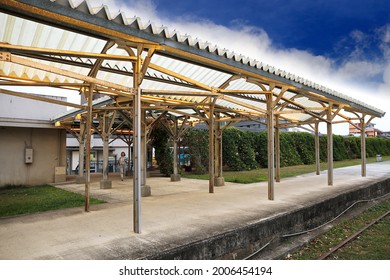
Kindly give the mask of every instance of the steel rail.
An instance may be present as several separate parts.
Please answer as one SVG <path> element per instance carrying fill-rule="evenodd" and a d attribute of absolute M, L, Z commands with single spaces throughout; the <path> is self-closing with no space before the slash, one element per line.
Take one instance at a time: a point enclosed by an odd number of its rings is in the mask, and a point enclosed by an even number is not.
<path fill-rule="evenodd" d="M 362 233 L 372 226 L 380 221 L 390 214 L 390 211 L 388 211 L 376 219 L 366 226 L 360 230 L 356 232 L 344 240 L 334 247 L 329 251 L 323 254 L 317 259 L 322 260 L 323 260 L 350 242 L 355 239 Z"/>

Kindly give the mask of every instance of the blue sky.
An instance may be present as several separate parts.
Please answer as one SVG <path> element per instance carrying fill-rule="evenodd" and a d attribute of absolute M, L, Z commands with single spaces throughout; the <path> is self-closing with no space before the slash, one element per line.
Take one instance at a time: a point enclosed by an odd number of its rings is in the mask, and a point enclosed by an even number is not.
<path fill-rule="evenodd" d="M 370 1 L 354 0 L 314 0 L 310 1 L 298 0 L 248 0 L 212 1 L 208 0 L 184 1 L 154 0 L 156 8 L 163 18 L 186 16 L 203 19 L 208 19 L 218 24 L 233 27 L 238 23 L 256 26 L 265 30 L 272 39 L 276 46 L 283 48 L 295 48 L 309 51 L 317 55 L 330 55 L 334 56 L 345 55 L 355 47 L 345 40 L 350 39 L 350 34 L 357 29 L 366 34 L 375 35 L 376 29 L 390 22 L 390 2 L 386 0 L 374 0 Z M 341 50 L 341 43 L 347 49 Z"/>
<path fill-rule="evenodd" d="M 387 111 L 386 117 L 374 121 L 381 130 L 390 131 L 390 0 L 239 0 L 220 1 L 210 0 L 184 1 L 154 0 L 90 0 L 95 4 L 105 4 L 113 14 L 122 11 L 129 17 L 138 16 L 144 21 L 166 26 L 170 31 L 177 30 L 182 34 L 187 34 L 250 57 L 313 81 Z M 348 134 L 347 125 L 340 125 L 340 130 L 336 127 L 335 134 Z"/>

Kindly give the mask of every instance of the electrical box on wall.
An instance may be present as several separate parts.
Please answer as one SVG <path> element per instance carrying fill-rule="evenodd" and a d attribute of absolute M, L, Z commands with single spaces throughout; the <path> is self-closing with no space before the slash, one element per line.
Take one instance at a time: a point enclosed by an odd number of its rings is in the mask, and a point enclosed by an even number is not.
<path fill-rule="evenodd" d="M 25 148 L 25 163 L 33 163 L 33 149 L 31 148 Z"/>

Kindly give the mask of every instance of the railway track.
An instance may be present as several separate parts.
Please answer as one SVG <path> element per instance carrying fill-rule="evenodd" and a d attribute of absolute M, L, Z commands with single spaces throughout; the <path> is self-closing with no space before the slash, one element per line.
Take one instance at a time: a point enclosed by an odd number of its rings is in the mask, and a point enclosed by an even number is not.
<path fill-rule="evenodd" d="M 327 252 L 323 254 L 317 259 L 322 260 L 323 260 L 330 256 L 330 255 L 334 253 L 347 244 L 355 239 L 361 234 L 368 229 L 383 219 L 389 215 L 390 215 L 390 211 L 388 211 L 376 219 L 366 226 L 360 230 L 356 232 L 344 240 Z"/>
<path fill-rule="evenodd" d="M 274 236 L 271 240 L 262 247 L 250 255 L 243 259 L 245 260 L 256 259 L 260 259 L 259 257 L 262 251 L 267 248 L 270 244 L 275 242 L 275 240 L 279 240 L 281 238 L 287 238 L 294 237 L 314 231 L 319 229 L 333 222 L 343 215 L 357 204 L 366 202 L 380 201 L 384 199 L 390 195 L 390 193 L 383 195 L 383 196 L 368 200 L 362 200 L 356 201 L 338 215 L 329 221 L 325 223 L 314 228 L 298 232 L 293 233 L 285 234 L 279 237 Z M 356 238 L 362 233 L 369 228 L 383 219 L 390 214 L 390 210 L 373 221 L 368 225 L 362 229 L 352 235 L 334 247 L 328 252 L 321 255 L 318 259 L 324 259 L 326 258 L 350 242 Z"/>

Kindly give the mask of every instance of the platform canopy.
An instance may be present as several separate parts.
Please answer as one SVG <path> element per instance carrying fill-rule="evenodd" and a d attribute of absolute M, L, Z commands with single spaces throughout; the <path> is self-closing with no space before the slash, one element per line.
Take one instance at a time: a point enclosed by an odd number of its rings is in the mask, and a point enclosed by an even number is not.
<path fill-rule="evenodd" d="M 122 13 L 113 15 L 106 6 L 92 7 L 87 0 L 76 6 L 69 0 L 51 1 L 23 0 L 21 1 L 1 1 L 0 28 L 0 49 L 3 54 L 10 53 L 10 58 L 2 57 L 0 70 L 1 80 L 17 83 L 35 83 L 66 88 L 80 88 L 76 83 L 94 83 L 100 93 L 110 95 L 117 104 L 131 99 L 133 84 L 133 66 L 138 54 L 141 57 L 142 102 L 154 106 L 159 106 L 158 110 L 169 110 L 186 115 L 197 115 L 203 104 L 215 99 L 215 110 L 221 113 L 225 118 L 266 116 L 266 96 L 273 95 L 274 112 L 280 115 L 280 119 L 286 121 L 286 126 L 310 123 L 320 120 L 325 121 L 326 110 L 331 110 L 347 122 L 354 118 L 347 112 L 355 112 L 377 117 L 383 116 L 384 112 L 360 101 L 300 77 L 206 42 L 200 41 L 187 35 L 181 35 L 164 27 L 157 27 L 149 23 L 144 23 L 138 18 L 128 18 Z M 94 76 L 97 80 L 87 80 L 87 76 Z M 137 48 L 144 52 L 137 54 Z"/>
<path fill-rule="evenodd" d="M 269 135 L 269 165 L 273 166 L 273 129 L 307 125 L 314 130 L 320 122 L 330 125 L 336 123 L 346 122 L 356 126 L 356 122 L 363 124 L 360 129 L 374 118 L 384 116 L 385 112 L 346 95 L 305 79 L 234 52 L 163 27 L 144 22 L 138 18 L 128 18 L 123 13 L 112 14 L 107 6 L 94 7 L 87 0 L 76 5 L 70 0 L 22 0 L 18 1 L 0 0 L 0 87 L 0 93 L 20 96 L 37 100 L 37 96 L 22 92 L 17 92 L 3 86 L 48 86 L 79 91 L 90 102 L 82 105 L 59 102 L 65 106 L 75 107 L 74 111 L 64 113 L 53 121 L 70 130 L 74 129 L 75 116 L 83 114 L 91 124 L 92 119 L 117 112 L 111 121 L 118 132 L 127 129 L 136 136 L 141 131 L 137 124 L 143 114 L 150 125 L 162 115 L 190 123 L 206 121 L 211 131 L 223 125 L 246 119 L 267 123 Z M 41 101 L 54 102 L 40 97 Z M 210 135 L 211 146 L 214 136 Z"/>

